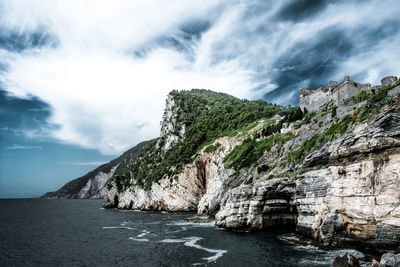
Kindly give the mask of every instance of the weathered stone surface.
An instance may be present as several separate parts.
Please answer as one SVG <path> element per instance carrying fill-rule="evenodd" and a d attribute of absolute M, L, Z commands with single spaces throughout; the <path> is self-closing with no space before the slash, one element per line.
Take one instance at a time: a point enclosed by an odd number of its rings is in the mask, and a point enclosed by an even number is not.
<path fill-rule="evenodd" d="M 289 229 L 296 224 L 297 213 L 294 205 L 292 205 L 292 197 L 294 193 L 295 187 L 294 181 L 287 179 L 274 179 L 258 183 L 254 187 L 250 185 L 242 185 L 231 190 L 221 202 L 220 210 L 216 215 L 216 226 L 232 229 L 255 229 L 276 228 Z"/>
<path fill-rule="evenodd" d="M 264 137 L 255 134 L 263 128 L 262 120 L 250 136 L 241 133 L 234 137 L 225 137 L 214 141 L 222 144 L 213 152 L 207 153 L 203 150 L 199 151 L 192 163 L 186 165 L 177 179 L 166 178 L 153 185 L 149 191 L 145 191 L 140 187 L 134 186 L 123 192 L 117 192 L 115 187 L 108 191 L 105 200 L 105 206 L 131 209 L 162 210 L 176 211 L 181 210 L 197 210 L 198 214 L 215 217 L 217 226 L 230 229 L 243 230 L 256 230 L 274 228 L 287 230 L 295 228 L 298 233 L 312 238 L 323 246 L 332 247 L 350 246 L 381 253 L 386 250 L 400 251 L 400 105 L 389 108 L 362 123 L 357 122 L 339 136 L 315 147 L 305 156 L 294 162 L 288 161 L 288 155 L 315 136 L 323 133 L 344 116 L 351 113 L 362 104 L 352 105 L 349 99 L 359 91 L 371 89 L 371 85 L 355 83 L 348 79 L 339 84 L 330 83 L 328 88 L 321 88 L 316 92 L 308 90 L 301 91 L 305 108 L 307 105 L 331 108 L 338 104 L 336 117 L 329 110 L 317 114 L 309 121 L 300 121 L 287 125 L 282 129 L 281 134 L 293 134 L 285 144 L 274 143 L 252 166 L 244 168 L 235 172 L 225 166 L 224 157 L 245 138 L 254 137 L 258 142 Z M 173 105 L 170 103 L 166 110 L 171 112 L 164 116 L 162 135 L 167 141 L 166 149 L 184 135 L 176 135 L 178 122 L 174 121 Z M 263 170 L 259 171 L 256 166 L 268 166 Z M 311 101 L 315 93 L 321 96 Z M 349 264 L 349 256 L 344 261 Z"/>
<path fill-rule="evenodd" d="M 131 186 L 127 191 L 119 192 L 114 186 L 106 192 L 104 207 L 117 207 L 123 209 L 158 210 L 173 211 L 192 211 L 197 210 L 199 214 L 208 214 L 214 199 L 221 189 L 222 184 L 234 170 L 224 168 L 223 157 L 230 152 L 239 141 L 231 138 L 224 137 L 216 140 L 215 143 L 221 143 L 220 148 L 211 153 L 206 153 L 203 149 L 193 163 L 186 165 L 182 173 L 175 179 L 164 178 L 157 183 L 154 183 L 149 191 L 145 191 L 141 186 Z"/>
<path fill-rule="evenodd" d="M 382 255 L 381 260 L 379 266 L 380 267 L 400 267 L 400 256 L 391 253 L 387 253 Z"/>
<path fill-rule="evenodd" d="M 284 179 L 275 179 L 264 182 L 257 182 L 253 185 L 240 185 L 236 187 L 231 185 L 220 202 L 220 210 L 216 216 L 216 225 L 227 228 L 240 229 L 262 229 L 274 225 L 274 219 L 286 216 L 292 219 L 290 211 L 296 210 L 297 215 L 296 232 L 311 237 L 323 245 L 331 247 L 354 246 L 373 251 L 400 250 L 400 116 L 400 108 L 396 107 L 375 116 L 367 122 L 354 127 L 328 145 L 324 146 L 308 155 L 299 167 L 305 170 L 295 181 L 295 190 L 289 191 L 285 198 L 272 200 L 274 204 L 279 203 L 283 206 L 271 206 L 269 200 L 264 197 L 260 197 L 256 192 L 269 191 L 275 182 L 284 185 L 288 181 Z M 319 169 L 306 171 L 311 167 Z"/>
<path fill-rule="evenodd" d="M 397 86 L 389 91 L 388 93 L 390 96 L 394 96 L 399 95 L 400 91 L 400 85 L 398 86 Z"/>
<path fill-rule="evenodd" d="M 339 83 L 330 81 L 327 88 L 323 87 L 316 89 L 305 89 L 301 88 L 299 91 L 300 97 L 300 107 L 302 110 L 306 109 L 309 111 L 320 111 L 329 106 L 337 106 L 338 110 L 338 115 L 342 117 L 353 112 L 359 105 L 348 105 L 349 100 L 359 92 L 362 90 L 371 90 L 371 84 L 362 84 L 356 83 L 350 80 L 349 76 L 345 76 L 343 82 Z"/>
<path fill-rule="evenodd" d="M 162 149 L 165 150 L 169 150 L 178 140 L 184 136 L 186 126 L 177 120 L 177 110 L 175 102 L 173 96 L 169 94 L 167 97 L 165 110 L 163 116 L 164 118 L 162 122 L 161 130 L 160 139 L 164 141 Z M 160 141 L 159 141 L 158 145 L 160 145 Z"/>
<path fill-rule="evenodd" d="M 380 264 L 377 260 L 373 259 L 370 265 L 370 267 L 379 267 L 379 263 Z"/>
<path fill-rule="evenodd" d="M 50 194 L 46 194 L 45 198 L 101 198 L 105 196 L 106 192 L 105 186 L 107 182 L 113 175 L 121 173 L 127 165 L 131 163 L 136 157 L 139 152 L 149 141 L 146 141 L 141 143 L 130 149 L 117 158 L 113 160 L 108 163 L 104 164 L 83 176 L 73 180 L 69 182 L 57 191 Z"/>
<path fill-rule="evenodd" d="M 384 86 L 393 84 L 397 82 L 398 80 L 398 78 L 394 76 L 388 76 L 381 79 L 381 85 Z"/>
<path fill-rule="evenodd" d="M 357 258 L 350 254 L 346 253 L 345 255 L 335 257 L 335 258 L 332 264 L 333 267 L 358 267 L 360 266 L 359 262 Z"/>

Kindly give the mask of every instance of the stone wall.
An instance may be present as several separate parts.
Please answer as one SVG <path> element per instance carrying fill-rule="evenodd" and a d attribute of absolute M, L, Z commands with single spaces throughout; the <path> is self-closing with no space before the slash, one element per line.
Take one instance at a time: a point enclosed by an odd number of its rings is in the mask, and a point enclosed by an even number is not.
<path fill-rule="evenodd" d="M 350 99 L 362 90 L 368 90 L 377 89 L 381 88 L 378 86 L 371 87 L 371 84 L 368 83 L 364 84 L 357 83 L 350 80 L 349 76 L 345 76 L 343 82 L 339 83 L 332 81 L 328 82 L 328 87 L 321 87 L 317 89 L 306 89 L 300 88 L 300 107 L 302 110 L 306 109 L 309 111 L 315 111 L 317 112 L 322 110 L 326 107 L 335 105 L 339 108 L 343 106 L 348 106 L 350 103 Z M 381 81 L 381 86 L 389 85 L 397 82 L 397 77 L 393 76 L 384 77 Z M 340 113 L 345 113 L 346 110 L 353 110 L 346 108 Z"/>
<path fill-rule="evenodd" d="M 322 88 L 322 87 L 318 89 L 300 89 L 300 108 L 304 111 L 305 108 L 309 111 L 317 111 L 319 110 L 330 101 L 331 97 L 331 94 L 328 88 Z"/>

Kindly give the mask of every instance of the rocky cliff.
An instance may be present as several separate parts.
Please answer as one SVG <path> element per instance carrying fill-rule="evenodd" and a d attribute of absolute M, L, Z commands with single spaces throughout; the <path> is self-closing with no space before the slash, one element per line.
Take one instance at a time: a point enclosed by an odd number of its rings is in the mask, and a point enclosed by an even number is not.
<path fill-rule="evenodd" d="M 131 209 L 176 211 L 181 210 L 196 210 L 200 214 L 215 218 L 217 226 L 237 230 L 273 229 L 291 230 L 313 239 L 323 246 L 352 246 L 375 252 L 387 250 L 400 251 L 400 114 L 399 83 L 395 78 L 383 79 L 381 86 L 363 86 L 356 92 L 345 92 L 343 85 L 349 90 L 358 85 L 347 77 L 342 83 L 331 83 L 322 104 L 312 111 L 293 107 L 285 108 L 260 101 L 241 100 L 225 95 L 203 90 L 195 90 L 187 92 L 173 92 L 168 96 L 160 138 L 147 145 L 139 154 L 134 162 L 126 167 L 122 173 L 110 179 L 105 194 L 105 206 Z M 307 103 L 314 103 L 313 92 L 309 91 Z M 336 93 L 341 92 L 339 101 Z"/>
<path fill-rule="evenodd" d="M 108 163 L 102 165 L 90 172 L 81 177 L 75 179 L 69 182 L 62 187 L 58 190 L 54 192 L 49 192 L 45 194 L 42 198 L 103 198 L 105 191 L 105 185 L 107 182 L 113 175 L 121 173 L 125 168 L 128 165 L 133 162 L 140 149 L 147 145 L 148 141 L 141 143 L 125 152 L 119 157 L 113 160 Z"/>

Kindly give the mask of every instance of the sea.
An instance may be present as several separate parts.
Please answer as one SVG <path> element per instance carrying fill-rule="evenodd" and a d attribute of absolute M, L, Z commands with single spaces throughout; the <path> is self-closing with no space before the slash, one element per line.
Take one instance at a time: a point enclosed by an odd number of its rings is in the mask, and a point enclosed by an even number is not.
<path fill-rule="evenodd" d="M 102 200 L 61 200 L 39 199 L 1 199 L 0 204 L 0 266 L 230 266 L 331 266 L 333 258 L 337 255 L 343 255 L 346 251 L 323 250 L 311 245 L 299 245 L 287 241 L 289 234 L 266 232 L 249 233 L 228 231 L 216 228 L 213 223 L 202 223 L 186 222 L 185 218 L 195 217 L 195 213 L 185 212 L 152 212 L 128 210 L 106 209 L 102 207 Z"/>

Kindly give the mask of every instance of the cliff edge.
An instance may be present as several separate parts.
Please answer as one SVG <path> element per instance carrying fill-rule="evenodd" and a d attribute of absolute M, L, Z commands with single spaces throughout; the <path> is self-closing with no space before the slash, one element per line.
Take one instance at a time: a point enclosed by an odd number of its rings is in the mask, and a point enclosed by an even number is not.
<path fill-rule="evenodd" d="M 195 210 L 200 214 L 215 218 L 217 226 L 229 229 L 243 230 L 278 229 L 294 230 L 299 234 L 310 237 L 323 246 L 334 247 L 350 246 L 377 253 L 389 250 L 400 251 L 400 84 L 395 76 L 385 77 L 379 86 L 356 83 L 346 76 L 343 82 L 329 82 L 328 87 L 316 89 L 300 89 L 300 107 L 283 107 L 259 101 L 240 100 L 231 96 L 205 90 L 173 91 L 168 97 L 162 123 L 161 135 L 141 150 L 134 161 L 119 174 L 112 177 L 105 188 L 104 206 L 128 209 L 179 211 Z"/>

